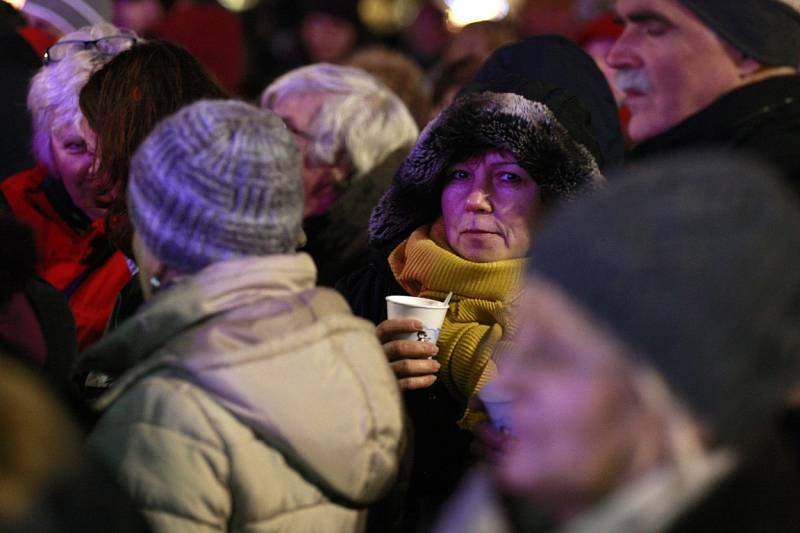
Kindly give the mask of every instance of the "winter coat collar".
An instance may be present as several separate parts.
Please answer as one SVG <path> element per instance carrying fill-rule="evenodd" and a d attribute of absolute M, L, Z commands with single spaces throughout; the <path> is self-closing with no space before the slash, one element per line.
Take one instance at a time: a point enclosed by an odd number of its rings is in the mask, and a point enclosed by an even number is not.
<path fill-rule="evenodd" d="M 118 376 L 139 362 L 148 358 L 169 340 L 198 323 L 231 310 L 265 298 L 281 296 L 313 287 L 316 277 L 316 268 L 307 253 L 263 257 L 250 257 L 213 264 L 193 276 L 180 281 L 147 302 L 139 312 L 81 355 L 77 370 L 78 376 L 90 371 L 114 377 Z"/>
<path fill-rule="evenodd" d="M 800 75 L 769 77 L 762 81 L 743 86 L 723 95 L 713 103 L 665 132 L 641 143 L 634 148 L 633 154 L 636 158 L 649 156 L 681 148 L 695 148 L 706 145 L 736 146 L 752 135 L 755 130 L 768 123 L 780 123 L 786 120 L 789 112 L 796 117 L 800 116 Z M 795 119 L 800 123 L 800 118 Z"/>

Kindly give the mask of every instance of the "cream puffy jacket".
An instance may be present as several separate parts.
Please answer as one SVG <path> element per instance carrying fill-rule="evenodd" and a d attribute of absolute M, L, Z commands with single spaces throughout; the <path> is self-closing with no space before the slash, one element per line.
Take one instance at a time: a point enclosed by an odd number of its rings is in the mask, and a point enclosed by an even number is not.
<path fill-rule="evenodd" d="M 158 294 L 137 314 L 92 349 L 94 357 L 113 357 L 122 350 L 140 360 L 97 404 L 106 411 L 90 437 L 90 446 L 111 466 L 155 530 L 169 532 L 239 531 L 254 532 L 337 532 L 362 531 L 366 517 L 365 508 L 385 494 L 394 481 L 403 444 L 403 423 L 400 393 L 370 323 L 354 317 L 338 293 L 314 286 L 316 270 L 307 254 L 239 259 L 216 264 Z"/>

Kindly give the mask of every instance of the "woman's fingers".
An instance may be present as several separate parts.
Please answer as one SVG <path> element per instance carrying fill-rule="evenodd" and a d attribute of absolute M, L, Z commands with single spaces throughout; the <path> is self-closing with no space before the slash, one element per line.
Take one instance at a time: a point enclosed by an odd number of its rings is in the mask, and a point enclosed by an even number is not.
<path fill-rule="evenodd" d="M 427 376 L 412 377 L 408 378 L 398 379 L 398 384 L 401 391 L 413 390 L 426 388 L 431 386 L 437 379 L 435 375 L 425 375 Z"/>
<path fill-rule="evenodd" d="M 438 353 L 438 348 L 434 343 L 406 340 L 399 340 L 384 343 L 383 348 L 389 361 L 394 361 L 404 359 L 427 359 L 434 356 Z"/>
<path fill-rule="evenodd" d="M 388 319 L 380 323 L 376 328 L 376 333 L 381 343 L 387 343 L 400 335 L 417 332 L 423 328 L 423 324 L 420 320 L 411 318 L 402 318 L 400 319 Z"/>
<path fill-rule="evenodd" d="M 435 374 L 440 369 L 440 365 L 436 360 L 420 359 L 401 359 L 390 363 L 391 367 L 398 379 L 402 378 L 420 376 Z"/>

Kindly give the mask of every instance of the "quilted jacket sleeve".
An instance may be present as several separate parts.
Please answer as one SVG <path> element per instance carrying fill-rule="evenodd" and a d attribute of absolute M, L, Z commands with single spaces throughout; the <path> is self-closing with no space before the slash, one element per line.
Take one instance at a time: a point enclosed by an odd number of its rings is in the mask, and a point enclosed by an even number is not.
<path fill-rule="evenodd" d="M 150 377 L 137 384 L 112 405 L 100 421 L 89 439 L 90 448 L 115 472 L 119 481 L 148 520 L 153 530 L 173 533 L 225 531 L 231 515 L 231 499 L 227 485 L 229 462 L 214 422 L 204 407 L 209 400 L 200 390 L 185 382 L 159 377 Z"/>

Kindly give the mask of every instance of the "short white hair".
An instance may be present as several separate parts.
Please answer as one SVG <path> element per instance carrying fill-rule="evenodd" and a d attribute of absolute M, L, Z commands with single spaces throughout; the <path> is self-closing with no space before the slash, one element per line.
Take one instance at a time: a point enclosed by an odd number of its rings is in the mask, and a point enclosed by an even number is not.
<path fill-rule="evenodd" d="M 312 155 L 321 161 L 333 164 L 339 151 L 344 148 L 355 168 L 354 179 L 359 179 L 376 167 L 393 153 L 401 149 L 410 150 L 415 144 L 419 131 L 415 121 L 404 103 L 388 88 L 368 73 L 358 68 L 322 63 L 317 63 L 293 70 L 278 78 L 263 91 L 260 100 L 260 106 L 271 109 L 285 97 L 304 95 L 323 95 L 323 101 L 319 111 L 312 120 L 309 133 L 314 139 L 311 145 Z"/>
<path fill-rule="evenodd" d="M 70 126 L 77 128 L 83 116 L 79 104 L 80 91 L 93 73 L 110 60 L 114 55 L 92 48 L 73 53 L 54 63 L 41 67 L 32 80 L 26 103 L 32 117 L 33 133 L 32 148 L 35 158 L 44 165 L 51 173 L 55 171 L 51 153 L 51 132 Z M 122 30 L 107 22 L 100 22 L 91 26 L 87 26 L 61 37 L 58 42 L 73 40 L 84 40 L 88 41 L 116 35 L 136 35 L 128 30 Z"/>

